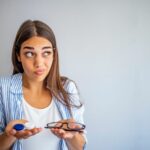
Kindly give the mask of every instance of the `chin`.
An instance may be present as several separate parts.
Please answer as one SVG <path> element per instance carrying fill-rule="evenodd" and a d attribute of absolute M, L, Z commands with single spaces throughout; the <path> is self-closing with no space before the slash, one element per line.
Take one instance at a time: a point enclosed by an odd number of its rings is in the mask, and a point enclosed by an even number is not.
<path fill-rule="evenodd" d="M 44 75 L 40 75 L 42 76 L 35 76 L 32 78 L 36 81 L 39 81 L 40 82 L 45 80 L 46 78 L 46 76 Z"/>

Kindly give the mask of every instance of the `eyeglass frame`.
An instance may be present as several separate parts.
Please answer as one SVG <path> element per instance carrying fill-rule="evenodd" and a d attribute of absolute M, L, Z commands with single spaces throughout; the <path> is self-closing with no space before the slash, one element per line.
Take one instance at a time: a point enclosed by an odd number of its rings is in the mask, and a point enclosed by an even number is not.
<path fill-rule="evenodd" d="M 82 132 L 82 130 L 84 130 L 86 126 L 87 125 L 81 124 L 83 123 L 73 122 L 50 122 L 52 123 L 47 123 L 46 127 L 44 128 L 51 129 L 53 128 L 58 129 L 62 129 L 66 131 L 73 131 Z M 70 123 L 73 123 L 78 124 L 82 126 L 80 129 L 70 129 L 68 124 Z M 61 123 L 61 126 L 57 127 L 58 126 L 54 126 L 50 127 L 49 124 L 53 124 L 54 123 Z M 64 123 L 65 124 L 67 125 L 67 129 L 65 128 L 63 128 Z"/>

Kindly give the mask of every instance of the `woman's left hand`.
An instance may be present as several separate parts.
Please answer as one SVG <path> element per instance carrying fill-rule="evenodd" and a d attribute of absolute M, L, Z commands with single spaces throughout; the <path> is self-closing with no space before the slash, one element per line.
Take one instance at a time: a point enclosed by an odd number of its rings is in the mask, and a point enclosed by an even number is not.
<path fill-rule="evenodd" d="M 54 128 L 51 129 L 51 130 L 53 134 L 54 134 L 58 137 L 64 139 L 72 139 L 77 133 L 78 135 L 78 132 L 72 131 L 66 131 L 62 129 Z M 61 120 L 57 122 L 59 123 L 60 122 L 75 122 L 75 120 L 73 119 L 69 119 L 65 120 Z"/>

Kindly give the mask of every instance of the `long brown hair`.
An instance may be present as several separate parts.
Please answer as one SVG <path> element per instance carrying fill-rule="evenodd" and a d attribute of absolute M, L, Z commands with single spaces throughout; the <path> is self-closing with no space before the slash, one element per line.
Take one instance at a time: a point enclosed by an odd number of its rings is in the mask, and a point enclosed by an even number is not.
<path fill-rule="evenodd" d="M 66 77 L 61 77 L 59 71 L 59 62 L 58 51 L 55 36 L 51 28 L 46 24 L 38 20 L 33 20 L 35 21 L 29 20 L 27 20 L 21 25 L 17 33 L 14 43 L 12 53 L 13 72 L 13 74 L 22 73 L 24 72 L 22 65 L 19 61 L 18 62 L 17 56 L 20 52 L 21 44 L 25 41 L 34 36 L 44 37 L 52 43 L 54 53 L 53 57 L 53 62 L 49 73 L 46 79 L 47 83 L 47 87 L 50 91 L 52 95 L 56 97 L 59 101 L 67 107 L 71 115 L 71 107 L 76 107 L 78 108 L 82 106 L 81 102 L 79 105 L 75 105 L 71 99 L 71 93 L 69 93 L 65 90 L 64 85 L 69 79 Z"/>

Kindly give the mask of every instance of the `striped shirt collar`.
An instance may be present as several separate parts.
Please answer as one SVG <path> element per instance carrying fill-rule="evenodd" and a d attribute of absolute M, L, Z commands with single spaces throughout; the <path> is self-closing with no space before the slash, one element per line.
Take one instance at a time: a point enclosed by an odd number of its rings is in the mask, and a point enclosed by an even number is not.
<path fill-rule="evenodd" d="M 22 73 L 19 73 L 11 76 L 12 78 L 10 86 L 10 91 L 15 94 L 22 94 L 23 93 L 22 86 Z"/>

